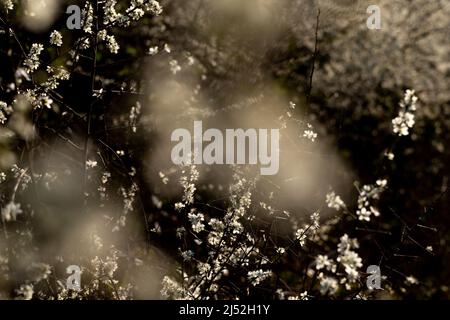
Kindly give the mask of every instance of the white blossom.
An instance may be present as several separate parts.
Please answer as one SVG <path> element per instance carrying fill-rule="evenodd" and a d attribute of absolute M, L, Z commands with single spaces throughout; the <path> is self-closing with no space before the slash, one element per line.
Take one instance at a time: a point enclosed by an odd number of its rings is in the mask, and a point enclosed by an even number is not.
<path fill-rule="evenodd" d="M 89 168 L 93 168 L 97 166 L 97 161 L 91 160 L 87 160 L 86 163 L 86 167 Z"/>
<path fill-rule="evenodd" d="M 336 293 L 339 287 L 337 279 L 333 277 L 327 277 L 323 276 L 325 277 L 319 277 L 320 281 L 320 291 L 322 295 L 327 295 L 325 294 L 333 295 Z"/>
<path fill-rule="evenodd" d="M 356 212 L 359 219 L 365 221 L 370 221 L 372 215 L 378 217 L 380 213 L 377 208 L 370 204 L 374 200 L 379 199 L 380 194 L 383 192 L 387 184 L 387 180 L 383 179 L 384 180 L 377 180 L 375 185 L 364 185 L 360 191 L 358 199 L 358 208 Z"/>
<path fill-rule="evenodd" d="M 335 192 L 331 192 L 326 195 L 326 203 L 329 208 L 332 208 L 338 211 L 346 207 L 344 202 L 343 201 L 340 197 L 341 196 L 336 195 Z"/>
<path fill-rule="evenodd" d="M 336 264 L 330 259 L 329 259 L 327 255 L 318 255 L 316 258 L 316 269 L 318 270 L 325 269 L 332 272 L 336 272 Z"/>
<path fill-rule="evenodd" d="M 173 74 L 176 74 L 181 71 L 181 67 L 179 65 L 177 60 L 173 59 L 174 60 L 170 60 L 169 65 L 170 63 L 170 69 Z"/>
<path fill-rule="evenodd" d="M 416 104 L 418 99 L 415 95 L 415 90 L 406 90 L 405 95 L 403 100 L 400 104 L 400 110 L 398 116 L 392 120 L 394 134 L 395 133 L 400 136 L 405 136 L 409 135 L 409 130 L 414 126 L 415 122 L 415 117 L 414 113 L 416 110 Z"/>
<path fill-rule="evenodd" d="M 247 275 L 253 286 L 255 286 L 259 284 L 265 280 L 271 277 L 272 273 L 273 272 L 269 270 L 267 271 L 260 269 L 259 270 L 251 271 L 249 271 Z"/>
<path fill-rule="evenodd" d="M 315 131 L 309 130 L 305 130 L 303 133 L 303 137 L 314 142 L 317 137 L 317 133 L 313 132 Z"/>
<path fill-rule="evenodd" d="M 114 36 L 110 35 L 108 35 L 107 37 L 106 35 L 106 40 L 107 44 L 106 44 L 109 51 L 114 54 L 117 54 L 120 48 L 117 42 L 116 41 Z"/>
<path fill-rule="evenodd" d="M 42 44 L 34 43 L 31 48 L 30 52 L 24 62 L 25 67 L 28 72 L 31 72 L 39 68 L 40 64 L 39 56 L 44 48 Z"/>
<path fill-rule="evenodd" d="M 150 47 L 148 50 L 148 54 L 152 56 L 157 54 L 159 51 L 159 50 L 158 46 L 152 46 L 154 47 Z"/>
<path fill-rule="evenodd" d="M 62 46 L 63 40 L 61 33 L 56 30 L 54 30 L 50 35 L 50 44 L 54 45 L 58 47 Z"/>
<path fill-rule="evenodd" d="M 1 212 L 2 220 L 7 222 L 16 220 L 18 215 L 22 214 L 23 212 L 20 206 L 20 203 L 16 203 L 12 201 L 11 201 L 4 208 L 3 207 Z"/>
<path fill-rule="evenodd" d="M 194 213 L 194 211 L 190 211 L 192 212 L 188 213 L 188 218 L 192 225 L 192 228 L 195 233 L 198 233 L 204 230 L 205 226 L 203 223 L 204 219 L 204 215 L 201 213 Z"/>
<path fill-rule="evenodd" d="M 3 7 L 4 7 L 6 11 L 9 11 L 14 9 L 14 4 L 15 4 L 13 0 L 2 0 Z"/>

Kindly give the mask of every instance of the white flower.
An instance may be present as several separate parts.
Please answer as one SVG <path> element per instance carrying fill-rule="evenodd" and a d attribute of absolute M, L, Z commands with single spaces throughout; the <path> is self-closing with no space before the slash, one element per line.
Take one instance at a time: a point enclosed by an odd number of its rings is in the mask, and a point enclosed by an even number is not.
<path fill-rule="evenodd" d="M 180 71 L 181 71 L 181 67 L 179 65 L 177 60 L 174 59 L 169 62 L 170 66 L 170 68 L 171 72 L 175 75 L 176 74 Z"/>
<path fill-rule="evenodd" d="M 317 133 L 313 132 L 315 131 L 309 130 L 305 130 L 303 134 L 303 137 L 314 142 L 317 137 Z"/>
<path fill-rule="evenodd" d="M 2 3 L 3 3 L 3 7 L 4 7 L 6 11 L 13 10 L 14 6 L 14 4 L 13 0 L 3 0 Z"/>
<path fill-rule="evenodd" d="M 319 212 L 315 212 L 310 216 L 311 222 L 311 227 L 314 231 L 318 230 L 320 226 L 319 222 L 320 220 L 320 216 Z"/>
<path fill-rule="evenodd" d="M 107 44 L 106 44 L 109 51 L 114 54 L 117 54 L 120 48 L 114 37 L 114 36 L 107 35 L 106 38 Z"/>
<path fill-rule="evenodd" d="M 86 38 L 82 39 L 81 43 L 79 43 L 80 49 L 83 50 L 88 49 L 91 45 L 90 40 L 89 38 Z M 78 60 L 78 57 L 77 58 Z"/>
<path fill-rule="evenodd" d="M 181 252 L 181 257 L 182 257 L 184 261 L 188 261 L 192 260 L 193 256 L 194 258 L 194 252 L 192 250 L 189 250 Z"/>
<path fill-rule="evenodd" d="M 341 255 L 337 258 L 338 263 L 339 262 L 346 268 L 356 269 L 362 267 L 362 260 L 357 253 L 351 250 L 347 250 Z"/>
<path fill-rule="evenodd" d="M 386 152 L 388 153 L 385 153 L 385 155 L 388 159 L 392 161 L 395 157 L 394 153 L 390 152 Z"/>
<path fill-rule="evenodd" d="M 167 276 L 166 275 L 163 279 L 162 284 L 162 288 L 160 292 L 162 296 L 163 297 L 169 299 L 190 299 L 189 294 L 178 282 Z"/>
<path fill-rule="evenodd" d="M 179 211 L 185 207 L 185 205 L 181 202 L 177 202 L 176 204 L 175 202 L 174 208 L 175 206 L 175 210 Z"/>
<path fill-rule="evenodd" d="M 411 285 L 418 284 L 418 280 L 413 276 L 412 275 L 407 277 L 406 278 L 406 282 L 409 284 L 413 284 Z"/>
<path fill-rule="evenodd" d="M 336 195 L 335 192 L 331 192 L 326 195 L 326 202 L 328 207 L 331 208 L 332 208 L 338 211 L 342 208 L 345 208 L 345 204 L 340 197 L 341 196 Z"/>
<path fill-rule="evenodd" d="M 190 221 L 192 225 L 192 228 L 195 233 L 198 233 L 204 230 L 205 226 L 203 223 L 204 219 L 204 215 L 201 213 L 194 213 L 194 211 L 190 211 L 192 212 L 188 213 L 188 218 Z"/>
<path fill-rule="evenodd" d="M 42 44 L 34 43 L 31 48 L 30 52 L 24 62 L 27 71 L 30 72 L 37 69 L 40 65 L 39 57 L 43 49 L 44 49 Z"/>
<path fill-rule="evenodd" d="M 98 32 L 98 39 L 102 41 L 105 41 L 107 36 L 107 30 L 102 30 Z"/>
<path fill-rule="evenodd" d="M 377 179 L 376 183 L 379 187 L 383 188 L 386 187 L 387 184 L 387 180 L 385 179 L 380 180 L 382 179 L 378 180 Z"/>
<path fill-rule="evenodd" d="M 97 166 L 97 161 L 91 160 L 87 160 L 86 163 L 86 167 L 89 168 L 93 168 Z"/>
<path fill-rule="evenodd" d="M 155 47 L 150 47 L 148 50 L 148 54 L 152 56 L 155 55 L 159 52 L 159 50 L 158 46 L 153 46 Z"/>
<path fill-rule="evenodd" d="M 55 46 L 60 47 L 62 45 L 63 41 L 62 42 L 62 37 L 61 33 L 55 30 L 50 34 L 50 44 L 55 45 Z"/>
<path fill-rule="evenodd" d="M 154 0 L 150 0 L 150 2 L 145 5 L 146 12 L 147 11 L 149 11 L 155 15 L 157 15 L 157 16 L 161 14 L 163 10 L 161 6 L 158 1 Z"/>
<path fill-rule="evenodd" d="M 299 300 L 309 300 L 308 297 L 308 291 L 303 291 L 305 292 L 301 293 L 299 298 L 301 299 Z"/>
<path fill-rule="evenodd" d="M 7 121 L 7 117 L 5 116 L 3 112 L 0 112 L 0 123 L 3 124 Z"/>
<path fill-rule="evenodd" d="M 376 217 L 380 215 L 380 214 L 377 208 L 371 205 L 371 200 L 378 199 L 381 193 L 383 192 L 387 185 L 387 179 L 381 180 L 377 180 L 375 185 L 364 185 L 361 190 L 358 199 L 358 208 L 356 212 L 359 220 L 365 221 L 369 221 L 372 215 Z"/>
<path fill-rule="evenodd" d="M 299 241 L 300 245 L 300 246 L 304 246 L 305 242 L 305 241 L 307 238 L 306 230 L 304 228 L 300 228 L 299 230 L 298 228 L 295 234 L 295 238 Z"/>
<path fill-rule="evenodd" d="M 49 109 L 51 109 L 52 103 L 53 105 L 53 100 L 47 95 L 46 94 L 42 94 L 40 98 L 41 105 L 42 105 L 48 108 Z"/>
<path fill-rule="evenodd" d="M 183 197 L 183 202 L 187 205 L 192 204 L 194 201 L 194 196 L 196 189 L 194 182 L 196 182 L 198 178 L 199 174 L 199 173 L 195 165 L 191 165 L 193 166 L 190 166 L 190 175 L 185 175 L 181 176 L 180 181 L 180 183 L 184 190 Z M 183 174 L 185 173 L 183 169 Z"/>
<path fill-rule="evenodd" d="M 334 295 L 337 291 L 339 287 L 338 285 L 338 281 L 335 278 L 331 277 L 325 277 L 321 276 L 320 279 L 320 290 L 321 294 L 325 295 L 326 294 Z"/>
<path fill-rule="evenodd" d="M 336 260 L 343 266 L 346 273 L 346 278 L 342 279 L 341 283 L 346 283 L 346 288 L 349 289 L 351 288 L 351 284 L 356 282 L 359 278 L 359 273 L 358 269 L 362 267 L 362 260 L 356 252 L 351 249 L 360 247 L 357 241 L 358 240 L 349 238 L 347 234 L 344 234 L 340 239 L 337 250 L 339 254 L 338 258 Z"/>
<path fill-rule="evenodd" d="M 159 172 L 158 174 L 162 181 L 162 183 L 166 185 L 169 181 L 169 179 L 163 172 Z"/>
<path fill-rule="evenodd" d="M 255 286 L 262 282 L 270 277 L 271 277 L 272 273 L 270 270 L 266 271 L 259 269 L 260 270 L 250 271 L 249 271 L 247 275 L 253 286 Z"/>
<path fill-rule="evenodd" d="M 167 43 L 165 44 L 164 45 L 164 51 L 167 53 L 171 53 L 171 49 L 169 45 Z"/>
<path fill-rule="evenodd" d="M 334 273 L 336 270 L 336 265 L 333 261 L 329 259 L 327 255 L 318 255 L 316 258 L 316 269 L 318 270 L 325 269 Z"/>
<path fill-rule="evenodd" d="M 340 242 L 338 245 L 338 250 L 337 248 L 338 253 L 343 254 L 347 251 L 359 247 L 359 243 L 358 243 L 357 239 L 352 239 L 346 234 L 345 234 L 340 238 Z"/>
<path fill-rule="evenodd" d="M 393 131 L 400 136 L 406 136 L 409 134 L 409 130 L 414 126 L 415 122 L 415 117 L 414 112 L 416 109 L 416 104 L 418 100 L 413 90 L 406 90 L 403 101 L 400 102 L 400 110 L 398 116 L 392 120 L 393 127 Z"/>
<path fill-rule="evenodd" d="M 130 11 L 131 18 L 136 21 L 137 20 L 138 20 L 143 17 L 145 13 L 144 10 L 143 10 L 139 8 L 135 8 L 137 9 L 132 9 L 132 11 Z"/>
<path fill-rule="evenodd" d="M 10 221 L 15 221 L 18 215 L 22 213 L 24 213 L 23 212 L 20 207 L 20 203 L 15 203 L 11 201 L 1 210 L 2 220 L 7 222 Z"/>
<path fill-rule="evenodd" d="M 117 2 L 116 0 L 105 0 L 104 3 L 103 9 L 104 11 L 104 24 L 106 25 L 114 22 L 118 20 L 119 16 L 115 9 Z"/>
<path fill-rule="evenodd" d="M 109 178 L 111 177 L 111 173 L 109 172 L 104 172 L 102 173 L 101 182 L 102 184 L 106 184 L 107 183 Z"/>
<path fill-rule="evenodd" d="M 92 6 L 90 3 L 86 3 L 86 4 L 82 11 L 82 22 L 83 30 L 85 33 L 92 34 L 93 31 L 92 30 L 94 15 L 94 11 Z"/>
<path fill-rule="evenodd" d="M 6 102 L 0 101 L 0 123 L 3 124 L 8 120 L 7 115 L 8 115 L 12 114 L 13 110 L 12 107 L 8 106 Z"/>

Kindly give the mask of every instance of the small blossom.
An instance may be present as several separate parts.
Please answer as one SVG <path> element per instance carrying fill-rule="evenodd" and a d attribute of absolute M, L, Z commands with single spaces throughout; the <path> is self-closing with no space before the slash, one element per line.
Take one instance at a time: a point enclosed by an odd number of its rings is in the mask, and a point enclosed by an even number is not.
<path fill-rule="evenodd" d="M 418 280 L 413 276 L 412 275 L 407 277 L 406 276 L 406 281 L 407 283 L 412 285 L 417 284 L 418 284 Z"/>
<path fill-rule="evenodd" d="M 169 62 L 170 66 L 170 69 L 171 71 L 174 75 L 181 71 L 181 67 L 179 66 L 178 61 L 173 59 Z"/>
<path fill-rule="evenodd" d="M 106 40 L 107 44 L 106 45 L 109 51 L 114 54 L 117 54 L 120 48 L 117 42 L 116 41 L 114 36 L 110 35 L 108 35 L 107 37 L 106 35 Z"/>
<path fill-rule="evenodd" d="M 250 271 L 248 273 L 248 278 L 251 282 L 253 286 L 255 286 L 259 284 L 270 277 L 271 277 L 272 273 L 270 270 L 266 271 L 259 269 L 260 270 Z"/>
<path fill-rule="evenodd" d="M 333 261 L 329 259 L 327 255 L 318 255 L 316 259 L 316 269 L 318 270 L 325 269 L 329 271 L 335 272 L 336 270 L 336 265 Z"/>
<path fill-rule="evenodd" d="M 14 8 L 14 1 L 12 0 L 3 0 L 2 2 L 3 6 L 7 12 L 8 11 L 15 9 Z"/>
<path fill-rule="evenodd" d="M 324 276 L 320 277 L 320 291 L 322 295 L 327 295 L 325 294 L 333 295 L 336 293 L 339 287 L 337 279 L 336 279 L 333 277 L 322 277 Z"/>
<path fill-rule="evenodd" d="M 188 218 L 192 225 L 192 228 L 195 233 L 198 233 L 204 230 L 205 226 L 203 223 L 204 219 L 204 215 L 201 213 L 194 213 L 194 211 L 190 211 L 192 212 L 188 213 Z"/>
<path fill-rule="evenodd" d="M 40 64 L 40 62 L 39 57 L 44 48 L 42 44 L 34 43 L 31 48 L 30 52 L 24 62 L 25 67 L 28 72 L 31 72 L 39 68 Z"/>
<path fill-rule="evenodd" d="M 55 46 L 60 47 L 62 45 L 63 41 L 62 42 L 62 37 L 61 33 L 55 30 L 50 34 L 50 44 L 55 45 Z"/>
<path fill-rule="evenodd" d="M 304 246 L 305 242 L 307 238 L 306 230 L 302 228 L 301 228 L 297 230 L 295 234 L 295 238 L 299 241 L 300 245 L 300 246 Z"/>
<path fill-rule="evenodd" d="M 301 299 L 299 300 L 309 300 L 308 297 L 308 291 L 305 291 L 301 293 L 299 298 Z"/>
<path fill-rule="evenodd" d="M 345 204 L 340 197 L 341 196 L 336 195 L 335 192 L 331 192 L 326 195 L 326 202 L 328 207 L 331 208 L 332 208 L 338 211 L 343 208 L 345 208 Z"/>
<path fill-rule="evenodd" d="M 379 180 L 377 180 L 375 185 L 364 185 L 360 191 L 358 199 L 358 208 L 356 212 L 359 220 L 370 221 L 372 215 L 378 217 L 380 213 L 377 208 L 370 204 L 374 200 L 379 199 L 380 194 L 383 192 L 387 185 L 387 180 L 385 179 Z"/>
<path fill-rule="evenodd" d="M 165 44 L 164 45 L 164 51 L 167 53 L 171 53 L 171 49 L 169 45 L 167 43 Z"/>
<path fill-rule="evenodd" d="M 159 48 L 156 46 L 152 47 L 151 46 L 148 50 L 148 54 L 152 56 L 157 54 L 159 52 Z"/>
<path fill-rule="evenodd" d="M 303 137 L 313 142 L 314 142 L 317 137 L 317 133 L 313 132 L 315 131 L 309 130 L 305 130 L 303 134 Z"/>
<path fill-rule="evenodd" d="M 97 161 L 91 160 L 87 160 L 86 163 L 86 167 L 89 168 L 93 168 L 97 166 Z"/>
<path fill-rule="evenodd" d="M 16 203 L 12 201 L 11 201 L 3 208 L 1 212 L 2 220 L 7 222 L 11 221 L 15 221 L 17 218 L 17 216 L 23 213 L 22 209 L 20 207 L 20 203 Z"/>
<path fill-rule="evenodd" d="M 185 207 L 185 205 L 181 202 L 177 202 L 176 204 L 175 202 L 174 208 L 175 206 L 175 210 L 179 211 Z"/>
<path fill-rule="evenodd" d="M 182 257 L 184 261 L 191 261 L 194 256 L 194 252 L 192 250 L 189 250 L 181 252 L 181 257 Z"/>
<path fill-rule="evenodd" d="M 406 90 L 405 95 L 403 100 L 400 104 L 400 110 L 398 116 L 392 120 L 394 134 L 395 133 L 400 136 L 405 136 L 409 135 L 409 130 L 414 126 L 415 122 L 415 117 L 414 113 L 416 110 L 416 104 L 418 99 L 415 95 L 415 90 Z"/>

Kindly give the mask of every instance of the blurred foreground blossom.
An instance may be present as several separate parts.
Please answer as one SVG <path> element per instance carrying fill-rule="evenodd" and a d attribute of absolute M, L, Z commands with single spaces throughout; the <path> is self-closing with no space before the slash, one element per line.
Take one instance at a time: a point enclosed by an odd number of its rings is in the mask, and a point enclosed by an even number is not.
<path fill-rule="evenodd" d="M 2 220 L 7 222 L 11 221 L 15 221 L 18 215 L 19 215 L 23 212 L 21 208 L 19 203 L 16 203 L 12 201 L 6 205 L 2 210 L 1 212 L 2 216 Z"/>

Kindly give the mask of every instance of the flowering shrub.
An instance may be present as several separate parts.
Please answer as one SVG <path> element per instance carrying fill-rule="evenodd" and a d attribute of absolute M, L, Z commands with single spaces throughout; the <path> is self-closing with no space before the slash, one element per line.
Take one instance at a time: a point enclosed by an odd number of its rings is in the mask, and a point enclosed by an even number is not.
<path fill-rule="evenodd" d="M 448 152 L 445 145 L 450 135 L 447 48 L 441 44 L 442 30 L 449 30 L 435 4 L 429 4 L 427 13 L 414 11 L 408 1 L 382 1 L 385 24 L 398 33 L 366 29 L 364 1 L 355 1 L 355 7 L 340 1 L 226 1 L 89 0 L 76 2 L 81 9 L 80 30 L 67 29 L 65 7 L 75 3 L 43 0 L 40 8 L 28 1 L 0 0 L 0 189 L 1 220 L 0 245 L 0 299 L 241 299 L 252 298 L 305 300 L 318 299 L 448 298 L 448 271 L 426 271 L 447 261 L 448 218 L 443 215 L 448 207 Z M 214 127 L 272 127 L 280 130 L 280 173 L 274 177 L 263 176 L 251 165 L 173 165 L 170 160 L 170 131 L 198 119 Z M 393 10 L 403 5 L 416 21 L 438 20 L 438 30 L 401 25 Z M 80 290 L 67 287 L 67 266 L 80 266 Z M 381 290 L 366 285 L 371 264 L 381 268 Z M 423 52 L 422 36 L 430 40 L 429 53 Z M 403 28 L 419 33 L 408 40 Z M 276 10 L 278 17 L 275 24 L 268 23 Z"/>

